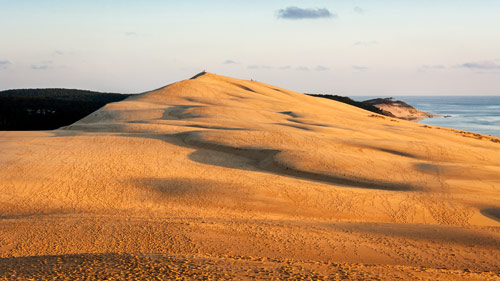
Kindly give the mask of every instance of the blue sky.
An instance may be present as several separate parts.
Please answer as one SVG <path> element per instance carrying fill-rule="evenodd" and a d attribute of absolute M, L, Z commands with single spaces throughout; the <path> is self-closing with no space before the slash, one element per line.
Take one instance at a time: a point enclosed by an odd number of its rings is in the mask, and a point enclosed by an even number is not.
<path fill-rule="evenodd" d="M 211 1 L 107 0 L 68 1 L 64 0 L 0 0 L 0 89 L 43 87 L 64 87 L 130 93 L 147 91 L 191 76 L 203 70 L 244 79 L 254 79 L 298 91 L 352 95 L 500 95 L 500 0 L 459 1 L 440 0 L 428 1 L 390 0 L 294 1 L 260 1 L 215 0 Z"/>

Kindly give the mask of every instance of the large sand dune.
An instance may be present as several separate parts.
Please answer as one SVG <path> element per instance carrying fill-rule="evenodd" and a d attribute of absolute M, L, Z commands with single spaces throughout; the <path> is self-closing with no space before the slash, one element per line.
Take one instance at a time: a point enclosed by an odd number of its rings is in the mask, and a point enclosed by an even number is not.
<path fill-rule="evenodd" d="M 36 268 L 22 276 L 34 275 L 40 260 L 67 259 L 70 265 L 74 259 L 101 261 L 100 273 L 116 270 L 113 257 L 138 264 L 161 263 L 171 264 L 161 274 L 192 274 L 245 278 L 277 276 L 301 277 L 300 273 L 319 278 L 438 278 L 492 279 L 500 277 L 500 144 L 495 138 L 380 116 L 339 102 L 309 96 L 262 83 L 203 73 L 192 79 L 183 81 L 106 106 L 67 128 L 44 132 L 0 132 L 0 273 L 0 277 L 11 277 L 27 262 Z M 137 270 L 146 274 L 150 267 L 144 266 Z M 177 264 L 190 261 L 181 271 Z M 39 266 L 42 276 L 47 267 Z M 132 266 L 122 270 L 138 271 Z"/>

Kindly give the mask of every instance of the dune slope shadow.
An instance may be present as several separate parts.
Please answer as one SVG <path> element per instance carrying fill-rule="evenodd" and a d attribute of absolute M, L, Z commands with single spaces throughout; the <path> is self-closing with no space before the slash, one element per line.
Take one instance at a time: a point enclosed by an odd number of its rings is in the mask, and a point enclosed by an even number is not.
<path fill-rule="evenodd" d="M 497 221 L 500 222 L 500 208 L 496 207 L 497 208 L 487 208 L 480 210 L 480 213 L 485 216 L 492 219 Z"/>
<path fill-rule="evenodd" d="M 373 180 L 355 179 L 333 175 L 324 174 L 296 169 L 282 164 L 274 160 L 274 156 L 282 151 L 262 148 L 234 147 L 202 141 L 197 135 L 201 131 L 192 131 L 175 134 L 159 136 L 161 135 L 139 136 L 158 139 L 173 144 L 197 150 L 189 155 L 189 159 L 196 162 L 204 164 L 236 169 L 261 171 L 284 176 L 317 182 L 321 182 L 338 186 L 342 186 L 358 188 L 386 190 L 409 191 L 422 190 L 422 188 L 408 184 L 392 183 Z M 205 155 L 204 150 L 221 152 L 247 159 L 243 165 L 240 161 L 232 164 L 232 160 L 223 160 Z M 128 135 L 125 136 L 139 137 L 136 135 Z"/>
<path fill-rule="evenodd" d="M 186 127 L 202 129 L 221 130 L 225 130 L 244 131 L 248 131 L 248 129 L 242 128 L 231 127 L 215 126 L 202 125 L 190 124 L 180 124 L 178 125 L 171 125 L 173 126 Z"/>
<path fill-rule="evenodd" d="M 434 243 L 445 243 L 459 245 L 465 245 L 469 247 L 478 246 L 497 248 L 500 243 L 500 238 L 483 232 L 474 228 L 468 229 L 456 226 L 438 225 L 406 224 L 384 223 L 360 222 L 341 222 L 337 223 L 323 223 L 324 227 L 367 234 L 371 234 L 421 241 L 428 241 Z"/>
<path fill-rule="evenodd" d="M 0 279 L 5 280 L 115 280 L 148 280 L 153 276 L 158 280 L 169 280 L 186 279 L 190 280 L 225 279 L 231 277 L 238 280 L 243 276 L 248 278 L 250 271 L 253 278 L 262 277 L 262 274 L 273 274 L 275 279 L 280 273 L 279 268 L 285 263 L 275 263 L 273 271 L 269 271 L 269 266 L 264 266 L 257 261 L 250 261 L 242 259 L 225 258 L 225 259 L 193 255 L 171 254 L 142 254 L 108 253 L 93 253 L 89 254 L 78 254 L 0 258 Z"/>
<path fill-rule="evenodd" d="M 233 85 L 238 87 L 239 88 L 244 90 L 247 91 L 255 93 L 257 93 L 257 92 L 250 88 L 243 85 L 238 84 L 234 83 L 232 83 Z"/>
<path fill-rule="evenodd" d="M 198 108 L 203 106 L 195 105 L 175 105 L 177 106 L 172 106 L 166 109 L 163 114 L 161 118 L 158 119 L 163 120 L 178 120 L 194 118 L 199 117 L 196 115 L 192 114 L 188 112 L 185 112 L 192 108 Z"/>
<path fill-rule="evenodd" d="M 422 188 L 408 184 L 397 184 L 373 180 L 353 179 L 337 176 L 318 173 L 296 169 L 286 166 L 280 165 L 273 160 L 273 163 L 265 166 L 259 165 L 267 171 L 286 176 L 327 183 L 339 186 L 341 186 L 370 189 L 388 190 L 401 191 L 413 191 L 422 190 Z"/>
<path fill-rule="evenodd" d="M 248 192 L 238 184 L 230 182 L 203 178 L 133 178 L 132 182 L 148 191 L 153 193 L 155 198 L 160 198 L 164 197 L 169 199 L 169 201 L 176 200 L 186 200 L 189 204 L 198 203 L 218 202 L 226 195 L 231 198 L 248 197 Z"/>

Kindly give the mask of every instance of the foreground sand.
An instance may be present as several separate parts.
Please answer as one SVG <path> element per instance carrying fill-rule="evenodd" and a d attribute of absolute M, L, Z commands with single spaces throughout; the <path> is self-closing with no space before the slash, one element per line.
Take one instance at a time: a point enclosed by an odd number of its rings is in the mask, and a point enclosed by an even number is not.
<path fill-rule="evenodd" d="M 121 102 L 110 104 L 71 126 L 48 132 L 0 132 L 0 278 L 50 278 L 55 274 L 67 277 L 132 278 L 136 275 L 230 278 L 279 277 L 343 278 L 360 279 L 372 278 L 391 279 L 500 279 L 500 142 L 495 138 L 384 117 L 334 101 L 311 97 L 258 82 L 244 81 L 207 73 Z"/>

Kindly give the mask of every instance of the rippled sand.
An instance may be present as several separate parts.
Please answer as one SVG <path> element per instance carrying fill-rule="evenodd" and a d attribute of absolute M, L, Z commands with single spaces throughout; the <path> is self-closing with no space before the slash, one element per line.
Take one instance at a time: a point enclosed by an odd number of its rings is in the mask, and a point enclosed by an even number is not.
<path fill-rule="evenodd" d="M 138 276 L 238 278 L 307 277 L 315 278 L 446 279 L 496 279 L 500 273 L 500 143 L 494 138 L 379 116 L 338 102 L 312 97 L 258 82 L 239 80 L 207 73 L 105 107 L 72 125 L 55 131 L 37 132 L 0 132 L 0 276 L 6 278 L 51 278 L 55 273 L 67 278 L 92 276 L 123 279 Z"/>

